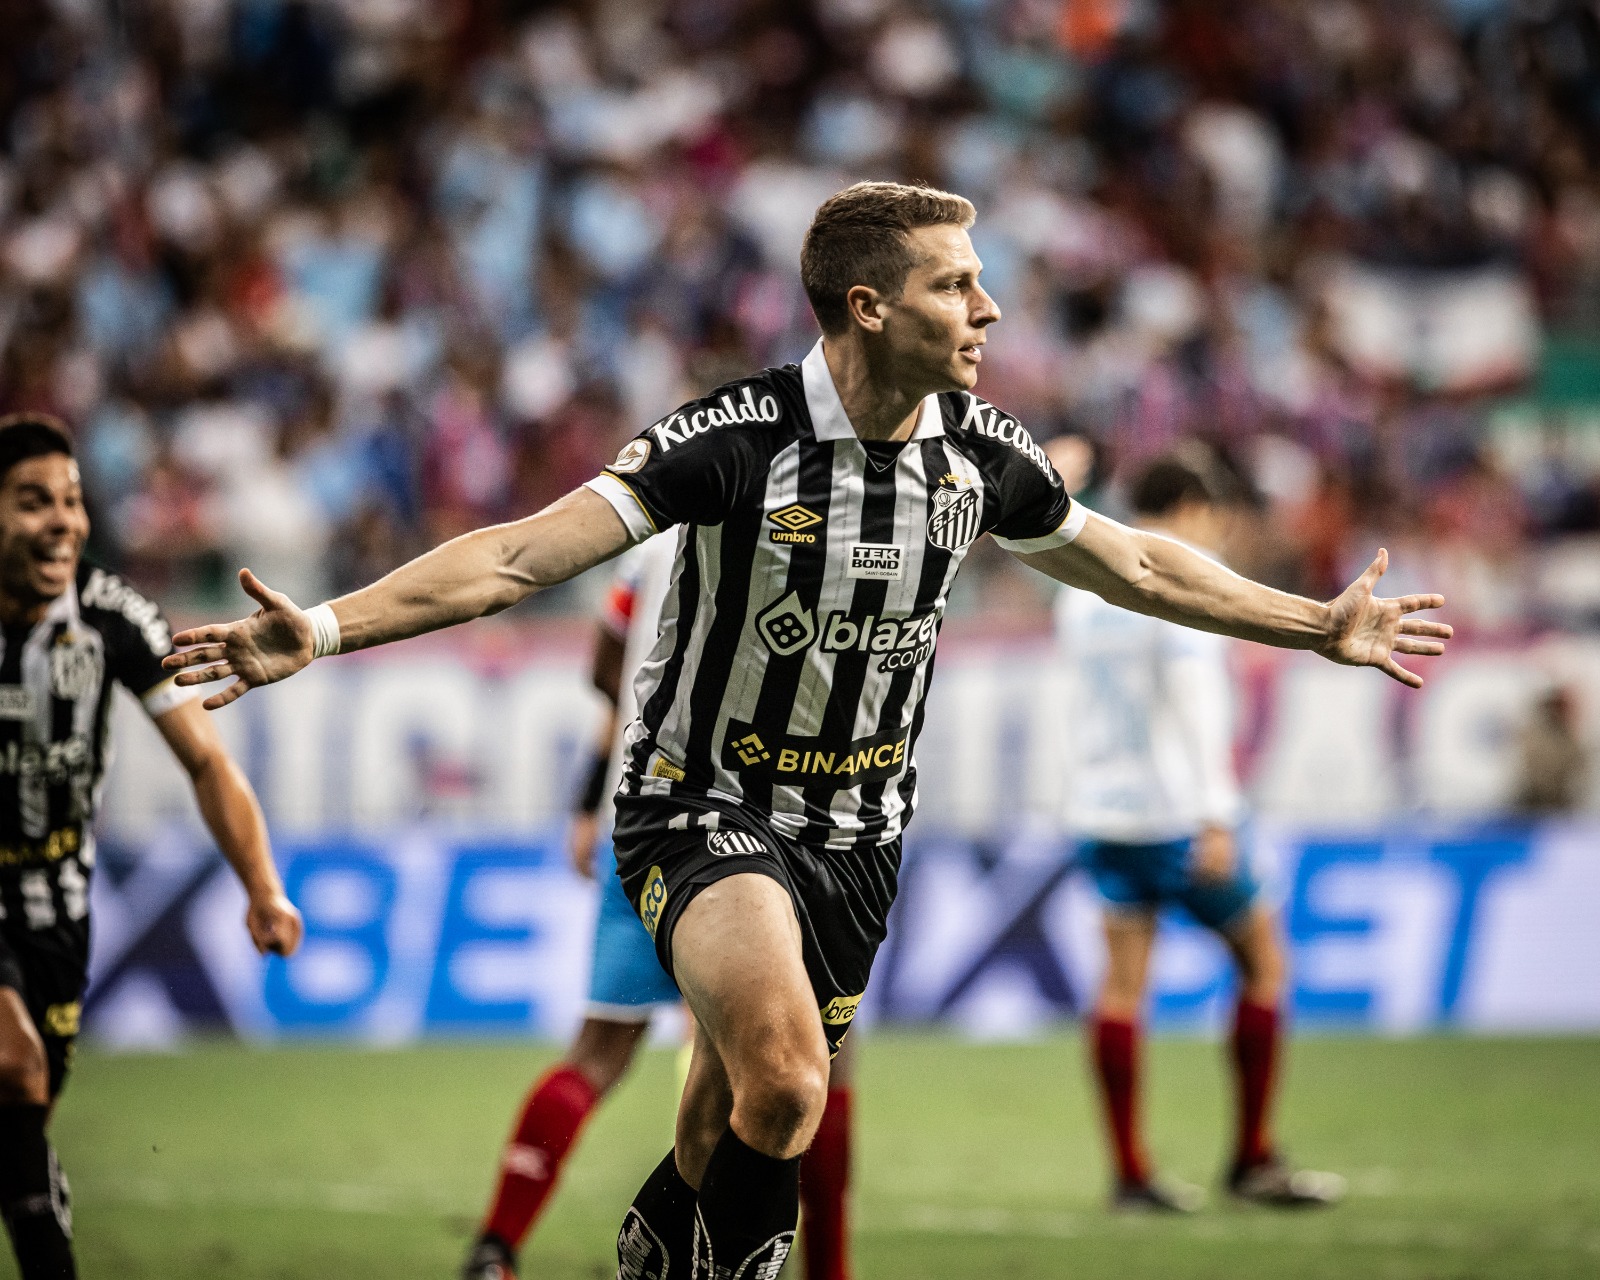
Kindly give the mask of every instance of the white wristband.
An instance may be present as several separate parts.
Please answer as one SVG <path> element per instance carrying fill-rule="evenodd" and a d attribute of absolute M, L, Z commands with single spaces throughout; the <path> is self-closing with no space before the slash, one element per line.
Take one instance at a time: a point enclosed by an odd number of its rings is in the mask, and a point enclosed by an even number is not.
<path fill-rule="evenodd" d="M 313 659 L 339 654 L 341 639 L 338 621 L 330 605 L 323 602 L 306 611 L 313 630 Z"/>

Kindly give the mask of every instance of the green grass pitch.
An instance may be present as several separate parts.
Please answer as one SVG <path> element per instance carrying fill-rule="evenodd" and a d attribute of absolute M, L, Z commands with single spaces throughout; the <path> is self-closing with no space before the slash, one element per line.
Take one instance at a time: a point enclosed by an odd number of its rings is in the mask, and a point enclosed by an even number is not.
<path fill-rule="evenodd" d="M 1375 1277 L 1385 1280 L 1600 1276 L 1600 1040 L 1302 1039 L 1292 1046 L 1280 1128 L 1286 1145 L 1306 1163 L 1347 1173 L 1352 1197 L 1337 1210 L 1288 1216 L 1215 1204 L 1189 1221 L 1115 1220 L 1100 1210 L 1106 1174 L 1079 1041 L 1067 1036 L 1025 1045 L 979 1046 L 933 1036 L 885 1034 L 862 1043 L 856 1207 L 857 1280 L 947 1280 L 981 1278 Z M 81 1272 L 89 1280 L 452 1278 L 490 1182 L 497 1147 L 528 1081 L 553 1057 L 549 1048 L 453 1044 L 392 1051 L 214 1045 L 177 1055 L 116 1056 L 84 1051 L 56 1120 L 55 1137 L 75 1190 Z M 523 1256 L 523 1280 L 610 1278 L 610 1242 L 623 1207 L 670 1140 L 674 1071 L 671 1054 L 652 1051 L 588 1130 L 543 1227 Z M 1228 1125 L 1227 1082 L 1215 1044 L 1159 1039 L 1150 1050 L 1149 1130 L 1155 1154 L 1170 1172 L 1213 1186 Z"/>

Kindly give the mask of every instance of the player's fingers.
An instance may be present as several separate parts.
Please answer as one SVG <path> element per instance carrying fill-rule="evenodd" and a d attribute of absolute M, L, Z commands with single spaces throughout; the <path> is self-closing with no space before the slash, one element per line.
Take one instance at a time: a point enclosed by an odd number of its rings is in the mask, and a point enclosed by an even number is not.
<path fill-rule="evenodd" d="M 163 659 L 163 666 L 168 669 L 177 670 L 220 660 L 226 656 L 226 646 L 219 644 L 207 644 L 194 647 L 177 654 L 172 654 Z"/>
<path fill-rule="evenodd" d="M 172 636 L 172 643 L 176 648 L 183 649 L 197 645 L 222 642 L 226 640 L 230 627 L 226 625 L 207 625 L 182 631 Z M 174 654 L 168 656 L 168 661 L 182 655 Z"/>
<path fill-rule="evenodd" d="M 1435 593 L 1428 593 L 1402 597 L 1397 599 L 1396 603 L 1402 613 L 1411 613 L 1421 610 L 1430 610 L 1443 608 L 1445 604 L 1445 599 L 1442 595 Z"/>
<path fill-rule="evenodd" d="M 1428 656 L 1441 656 L 1445 651 L 1445 646 L 1439 641 L 1418 639 L 1402 636 L 1395 641 L 1392 651 L 1411 655 Z"/>
<path fill-rule="evenodd" d="M 207 698 L 203 704 L 205 709 L 213 711 L 220 710 L 239 698 L 251 687 L 244 679 L 240 678 L 219 693 Z"/>
<path fill-rule="evenodd" d="M 1392 678 L 1410 688 L 1421 688 L 1424 682 L 1420 676 L 1402 667 L 1391 657 L 1385 660 L 1380 669 Z"/>
<path fill-rule="evenodd" d="M 212 665 L 184 671 L 174 677 L 174 683 L 181 687 L 191 686 L 218 681 L 236 673 L 229 663 L 218 663 Z"/>
<path fill-rule="evenodd" d="M 1380 548 L 1374 559 L 1356 581 L 1371 591 L 1386 571 L 1388 566 L 1388 554 L 1386 549 Z"/>
<path fill-rule="evenodd" d="M 267 587 L 247 568 L 241 568 L 239 575 L 239 582 L 246 593 L 264 607 L 277 609 L 290 608 L 292 604 L 288 597 Z"/>
<path fill-rule="evenodd" d="M 1447 640 L 1453 636 L 1453 627 L 1447 624 L 1417 619 L 1405 619 L 1400 622 L 1398 629 L 1399 634 L 1430 637 Z"/>

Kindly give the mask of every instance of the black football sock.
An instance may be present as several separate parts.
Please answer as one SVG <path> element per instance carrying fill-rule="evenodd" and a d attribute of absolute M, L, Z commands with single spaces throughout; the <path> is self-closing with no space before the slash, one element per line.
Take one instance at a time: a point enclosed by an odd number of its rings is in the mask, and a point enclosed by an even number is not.
<path fill-rule="evenodd" d="M 618 1262 L 617 1280 L 691 1280 L 696 1194 L 679 1172 L 671 1149 L 648 1178 L 629 1208 L 617 1240 Z"/>
<path fill-rule="evenodd" d="M 761 1153 L 747 1145 L 730 1128 L 723 1133 L 709 1161 L 700 1188 L 695 1249 L 699 1269 L 694 1280 L 774 1280 L 792 1248 L 799 1211 L 799 1184 L 800 1156 L 782 1160 Z"/>
<path fill-rule="evenodd" d="M 71 1248 L 71 1214 L 66 1183 L 44 1132 L 48 1109 L 44 1105 L 22 1104 L 0 1106 L 0 1213 L 4 1218 L 23 1280 L 76 1280 L 76 1270 Z"/>

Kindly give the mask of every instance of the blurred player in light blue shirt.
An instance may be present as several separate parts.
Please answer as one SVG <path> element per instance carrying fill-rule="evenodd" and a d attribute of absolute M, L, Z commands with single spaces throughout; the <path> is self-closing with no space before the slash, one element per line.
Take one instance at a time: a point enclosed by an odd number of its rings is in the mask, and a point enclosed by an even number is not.
<path fill-rule="evenodd" d="M 1199 1207 L 1200 1189 L 1156 1177 L 1138 1131 L 1140 1019 L 1160 908 L 1178 906 L 1224 940 L 1239 967 L 1240 995 L 1230 1045 L 1238 1087 L 1238 1142 L 1225 1180 L 1231 1195 L 1280 1206 L 1329 1203 L 1343 1192 L 1342 1178 L 1290 1168 L 1271 1143 L 1268 1115 L 1278 1056 L 1285 963 L 1277 922 L 1234 836 L 1243 810 L 1232 758 L 1232 695 L 1226 639 L 1118 608 L 1087 592 L 1064 587 L 1057 601 L 1057 633 L 1076 684 L 1069 735 L 1073 756 L 1066 817 L 1081 840 L 1084 863 L 1103 900 L 1108 964 L 1091 1025 L 1094 1066 L 1104 1100 L 1117 1174 L 1112 1203 L 1115 1209 L 1178 1212 Z M 1128 490 L 1136 523 L 1216 559 L 1243 484 L 1210 450 L 1195 441 L 1142 467 Z"/>

